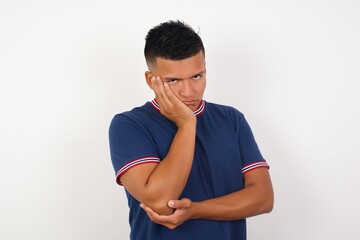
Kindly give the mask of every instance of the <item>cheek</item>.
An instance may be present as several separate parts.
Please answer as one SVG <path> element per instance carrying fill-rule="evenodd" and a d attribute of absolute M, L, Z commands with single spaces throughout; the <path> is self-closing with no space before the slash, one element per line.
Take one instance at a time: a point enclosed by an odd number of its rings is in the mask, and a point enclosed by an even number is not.
<path fill-rule="evenodd" d="M 206 80 L 203 81 L 198 85 L 197 90 L 198 93 L 203 93 L 205 91 L 206 85 Z"/>

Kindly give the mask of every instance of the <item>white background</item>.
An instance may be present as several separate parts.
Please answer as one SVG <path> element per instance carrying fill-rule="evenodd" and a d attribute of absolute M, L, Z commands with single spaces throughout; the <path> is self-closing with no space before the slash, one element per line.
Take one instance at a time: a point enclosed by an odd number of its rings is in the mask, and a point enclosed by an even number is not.
<path fill-rule="evenodd" d="M 188 0 L 140 1 L 81 0 L 51 1 L 20 1 L 0 0 L 0 165 L 0 239 L 85 239 L 128 239 L 129 232 L 126 197 L 122 188 L 116 185 L 109 154 L 107 133 L 109 124 L 114 114 L 142 104 L 153 97 L 144 80 L 145 62 L 143 57 L 144 37 L 149 29 L 160 22 L 172 19 L 184 20 L 201 33 L 206 49 L 208 87 L 205 96 L 206 100 L 234 106 L 244 113 L 249 121 L 262 152 L 270 164 L 276 199 L 273 213 L 248 219 L 249 239 L 312 240 L 355 239 L 360 235 L 359 224 L 360 202 L 358 170 L 359 166 L 360 78 L 360 2 L 356 0 L 300 0 L 192 1 Z"/>

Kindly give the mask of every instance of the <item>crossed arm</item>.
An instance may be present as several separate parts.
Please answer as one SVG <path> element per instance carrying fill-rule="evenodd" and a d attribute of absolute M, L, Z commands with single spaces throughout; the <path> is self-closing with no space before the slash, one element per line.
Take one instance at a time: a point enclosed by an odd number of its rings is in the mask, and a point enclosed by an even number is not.
<path fill-rule="evenodd" d="M 175 209 L 174 214 L 166 216 L 161 215 L 144 204 L 140 205 L 147 213 L 150 219 L 155 222 L 171 229 L 173 229 L 180 225 L 187 220 L 196 219 L 218 220 L 221 221 L 237 220 L 269 212 L 272 211 L 274 199 L 272 186 L 269 174 L 267 168 L 259 168 L 246 173 L 244 177 L 245 185 L 243 189 L 220 197 L 198 202 L 193 202 L 189 199 L 185 198 L 180 200 L 172 200 L 168 202 L 169 207 Z"/>

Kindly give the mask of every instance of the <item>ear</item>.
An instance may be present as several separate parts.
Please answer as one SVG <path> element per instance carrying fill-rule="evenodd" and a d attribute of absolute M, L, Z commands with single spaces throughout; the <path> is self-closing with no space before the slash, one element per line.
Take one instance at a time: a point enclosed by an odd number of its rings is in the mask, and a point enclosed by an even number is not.
<path fill-rule="evenodd" d="M 150 71 L 146 71 L 145 74 L 146 82 L 149 87 L 149 88 L 153 90 L 152 84 L 151 81 L 150 81 L 153 76 L 153 75 Z"/>

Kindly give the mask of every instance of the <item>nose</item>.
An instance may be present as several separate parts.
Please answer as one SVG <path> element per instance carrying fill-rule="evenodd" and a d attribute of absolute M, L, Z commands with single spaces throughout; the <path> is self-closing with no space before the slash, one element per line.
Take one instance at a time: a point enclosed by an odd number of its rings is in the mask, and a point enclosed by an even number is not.
<path fill-rule="evenodd" d="M 194 91 L 191 81 L 191 80 L 186 79 L 186 80 L 181 81 L 181 85 L 180 90 L 179 92 L 181 96 L 185 98 L 190 97 L 193 95 Z"/>

